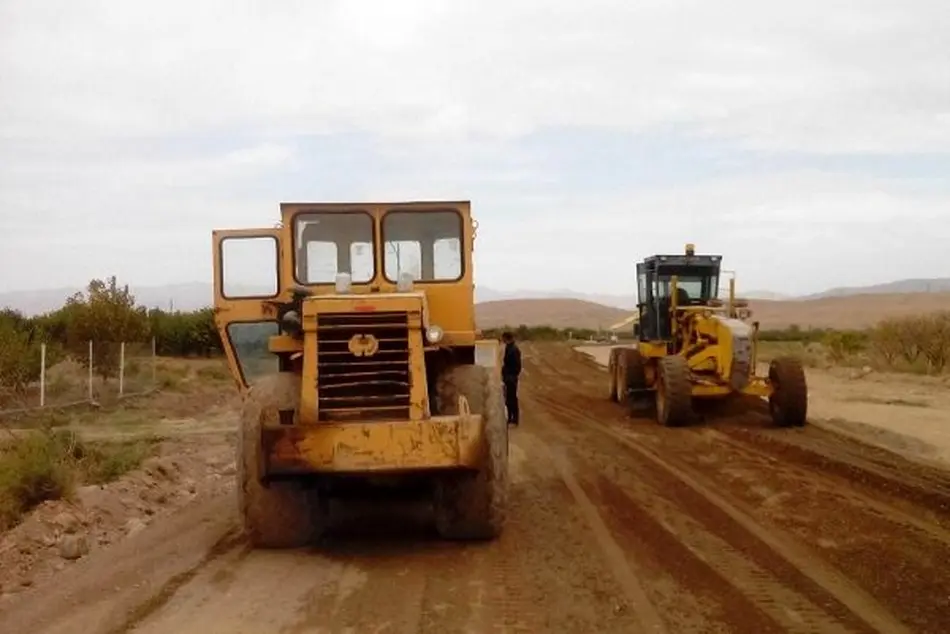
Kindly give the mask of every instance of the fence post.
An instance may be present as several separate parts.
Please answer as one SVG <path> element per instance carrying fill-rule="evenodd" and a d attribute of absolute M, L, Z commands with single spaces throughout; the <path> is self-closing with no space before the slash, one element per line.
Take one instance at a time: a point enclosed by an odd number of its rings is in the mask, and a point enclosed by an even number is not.
<path fill-rule="evenodd" d="M 151 341 L 152 367 L 152 379 L 151 381 L 153 390 L 157 388 L 157 348 L 156 337 L 153 336 Z"/>
<path fill-rule="evenodd" d="M 94 354 L 93 341 L 89 339 L 88 348 L 88 401 L 93 402 L 93 375 Z"/>
<path fill-rule="evenodd" d="M 125 361 L 125 343 L 124 341 L 120 343 L 120 357 L 119 380 L 119 398 L 122 398 L 124 395 L 124 383 Z"/>
<path fill-rule="evenodd" d="M 40 408 L 45 408 L 46 384 L 46 360 L 47 348 L 46 343 L 41 343 L 41 364 L 40 387 Z"/>

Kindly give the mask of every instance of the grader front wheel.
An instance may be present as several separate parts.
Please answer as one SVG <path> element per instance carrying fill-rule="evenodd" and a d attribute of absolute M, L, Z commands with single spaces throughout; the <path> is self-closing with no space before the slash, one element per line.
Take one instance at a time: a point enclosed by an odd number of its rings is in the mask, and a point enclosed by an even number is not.
<path fill-rule="evenodd" d="M 661 425 L 672 427 L 684 425 L 689 422 L 692 417 L 692 390 L 687 362 L 682 356 L 668 356 L 660 359 L 658 365 L 658 374 L 656 388 L 656 404 L 657 418 Z"/>
<path fill-rule="evenodd" d="M 769 400 L 769 408 L 774 424 L 780 427 L 801 427 L 805 425 L 807 420 L 807 403 L 808 397 L 806 380 L 804 370 L 799 358 L 787 356 L 774 359 L 770 362 L 769 372 L 769 380 L 772 390 Z"/>
<path fill-rule="evenodd" d="M 267 487 L 261 483 L 262 462 L 261 429 L 266 424 L 277 425 L 280 410 L 295 409 L 300 403 L 300 377 L 290 373 L 279 373 L 264 378 L 250 387 L 244 403 L 238 436 L 236 462 L 237 468 L 237 502 L 245 533 L 253 546 L 267 548 L 292 548 L 302 546 L 320 535 L 326 520 L 326 506 L 320 503 L 316 490 L 304 489 L 298 481 L 271 482 Z"/>
<path fill-rule="evenodd" d="M 472 365 L 453 367 L 439 378 L 437 389 L 440 413 L 447 415 L 458 414 L 458 395 L 465 396 L 472 414 L 480 414 L 483 420 L 485 440 L 479 471 L 455 473 L 440 476 L 436 482 L 434 501 L 437 530 L 443 538 L 461 540 L 482 540 L 493 539 L 501 533 L 506 517 L 508 474 L 508 429 L 500 380 L 485 367 Z"/>

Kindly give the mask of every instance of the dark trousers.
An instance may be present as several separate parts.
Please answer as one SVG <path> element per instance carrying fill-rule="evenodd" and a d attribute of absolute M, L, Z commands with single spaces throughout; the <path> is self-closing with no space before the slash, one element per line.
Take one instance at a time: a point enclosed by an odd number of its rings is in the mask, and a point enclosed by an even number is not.
<path fill-rule="evenodd" d="M 518 424 L 520 417 L 517 389 L 518 391 L 518 377 L 504 376 L 503 380 L 505 399 L 505 403 L 507 411 L 507 420 L 511 423 Z"/>

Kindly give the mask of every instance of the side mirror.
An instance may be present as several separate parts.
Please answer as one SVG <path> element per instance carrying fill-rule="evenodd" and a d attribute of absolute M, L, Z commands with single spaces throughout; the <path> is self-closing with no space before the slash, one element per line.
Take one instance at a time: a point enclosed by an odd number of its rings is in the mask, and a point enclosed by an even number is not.
<path fill-rule="evenodd" d="M 633 326 L 633 333 L 635 337 L 639 337 L 640 333 L 640 324 L 636 322 Z"/>

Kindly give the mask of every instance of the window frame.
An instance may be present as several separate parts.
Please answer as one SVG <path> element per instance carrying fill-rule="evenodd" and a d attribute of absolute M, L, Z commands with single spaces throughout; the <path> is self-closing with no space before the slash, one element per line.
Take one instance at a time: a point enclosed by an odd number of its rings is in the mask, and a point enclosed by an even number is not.
<path fill-rule="evenodd" d="M 249 235 L 224 235 L 218 243 L 218 283 L 222 299 L 230 302 L 252 300 L 272 299 L 277 297 L 281 294 L 282 288 L 281 261 L 281 247 L 279 237 L 271 235 L 263 234 Z M 269 295 L 235 296 L 228 295 L 225 290 L 226 261 L 225 244 L 229 241 L 251 240 L 263 238 L 273 240 L 275 248 L 275 274 L 276 289 L 274 293 Z"/>
<path fill-rule="evenodd" d="M 276 328 L 276 334 L 280 334 L 281 330 L 279 321 L 271 319 L 263 319 L 261 320 L 234 321 L 227 324 L 225 328 L 226 336 L 226 344 L 229 348 L 235 361 L 235 365 L 240 376 L 242 384 L 247 387 L 251 386 L 251 381 L 249 381 L 245 370 L 245 364 L 238 351 L 232 332 L 232 328 L 255 325 L 268 324 L 273 324 Z M 274 359 L 275 367 L 279 368 L 279 357 L 267 350 L 268 354 Z M 254 378 L 256 380 L 263 376 L 267 376 L 266 372 Z M 267 343 L 271 335 L 270 334 L 264 348 L 267 349 Z"/>
<path fill-rule="evenodd" d="M 292 277 L 297 284 L 307 287 L 323 287 L 334 286 L 335 282 L 312 282 L 304 281 L 299 278 L 298 261 L 298 250 L 301 245 L 298 239 L 298 224 L 301 216 L 328 216 L 361 215 L 365 216 L 370 220 L 371 234 L 370 244 L 372 249 L 372 273 L 368 279 L 360 281 L 352 280 L 353 285 L 372 284 L 379 277 L 378 254 L 377 246 L 382 244 L 378 239 L 380 231 L 377 227 L 376 218 L 373 213 L 366 209 L 328 210 L 307 210 L 303 209 L 294 213 L 290 219 L 291 243 L 291 259 Z"/>
<path fill-rule="evenodd" d="M 463 215 L 456 209 L 449 207 L 444 208 L 420 210 L 400 208 L 389 208 L 380 216 L 380 239 L 379 243 L 381 268 L 380 274 L 385 281 L 394 284 L 398 283 L 398 280 L 391 279 L 388 275 L 386 268 L 386 255 L 385 250 L 387 242 L 386 235 L 387 218 L 392 214 L 411 214 L 424 216 L 428 214 L 447 213 L 454 214 L 458 222 L 459 256 L 460 269 L 458 276 L 454 278 L 413 280 L 413 284 L 456 284 L 465 278 L 467 274 L 468 251 L 466 243 L 465 222 Z"/>

